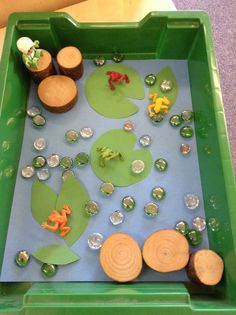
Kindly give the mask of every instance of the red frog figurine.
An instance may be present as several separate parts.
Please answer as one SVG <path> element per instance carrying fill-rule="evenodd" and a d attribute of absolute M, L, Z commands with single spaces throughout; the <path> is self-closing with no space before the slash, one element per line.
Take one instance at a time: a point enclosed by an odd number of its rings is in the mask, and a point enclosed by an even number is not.
<path fill-rule="evenodd" d="M 109 77 L 108 82 L 111 90 L 115 90 L 115 86 L 113 84 L 114 82 L 117 86 L 118 85 L 122 82 L 120 81 L 126 81 L 124 82 L 129 83 L 130 81 L 127 74 L 122 74 L 118 72 L 112 71 L 107 71 L 106 74 L 110 76 Z"/>

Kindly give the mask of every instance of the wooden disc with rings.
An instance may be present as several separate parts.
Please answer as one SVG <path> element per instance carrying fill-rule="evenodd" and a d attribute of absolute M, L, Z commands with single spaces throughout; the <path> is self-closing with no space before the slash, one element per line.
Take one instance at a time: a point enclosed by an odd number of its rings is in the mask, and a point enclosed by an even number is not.
<path fill-rule="evenodd" d="M 189 258 L 189 246 L 188 242 L 184 236 L 176 230 L 172 229 L 164 229 L 156 231 L 152 234 L 145 240 L 142 251 L 144 262 L 151 268 L 156 271 L 161 272 L 170 272 L 179 270 L 183 268 L 187 265 Z"/>
<path fill-rule="evenodd" d="M 186 269 L 188 276 L 192 281 L 206 285 L 215 285 L 219 283 L 222 277 L 224 268 L 224 264 L 222 258 L 218 254 L 211 250 L 207 249 L 202 249 L 192 254 L 190 257 L 189 263 Z"/>
<path fill-rule="evenodd" d="M 61 73 L 70 77 L 74 80 L 78 80 L 83 74 L 83 60 L 82 55 L 79 49 L 73 46 L 69 46 L 62 48 L 58 53 L 56 57 L 59 68 Z"/>
<path fill-rule="evenodd" d="M 38 87 L 38 95 L 40 100 L 45 108 L 49 111 L 55 113 L 62 113 L 67 111 L 71 109 L 75 105 L 77 98 L 77 94 L 78 94 L 76 85 L 74 81 L 70 78 L 66 76 L 60 75 L 53 75 L 48 77 L 41 82 Z"/>
<path fill-rule="evenodd" d="M 142 268 L 142 258 L 141 251 L 138 244 L 132 237 L 127 234 L 117 233 L 112 235 L 108 238 L 104 242 L 100 252 L 100 263 L 103 270 L 107 276 L 115 281 L 120 282 L 129 282 L 137 278 L 141 272 Z"/>
<path fill-rule="evenodd" d="M 32 78 L 35 83 L 39 83 L 46 78 L 51 75 L 55 74 L 55 69 L 53 65 L 51 54 L 46 50 L 42 49 L 42 51 L 43 55 L 40 58 L 37 63 L 37 69 L 30 67 L 27 69 L 30 71 L 31 75 Z"/>

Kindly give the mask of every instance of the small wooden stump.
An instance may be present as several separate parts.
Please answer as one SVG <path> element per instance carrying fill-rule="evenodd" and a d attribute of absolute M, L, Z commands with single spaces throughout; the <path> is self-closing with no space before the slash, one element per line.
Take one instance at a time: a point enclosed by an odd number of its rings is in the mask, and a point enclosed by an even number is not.
<path fill-rule="evenodd" d="M 76 85 L 74 81 L 70 78 L 66 76 L 60 75 L 54 75 L 48 77 L 41 82 L 38 87 L 38 95 L 40 100 L 45 108 L 49 111 L 55 113 L 62 113 L 67 111 L 71 109 L 75 105 L 77 98 L 77 94 L 78 94 Z"/>
<path fill-rule="evenodd" d="M 55 69 L 53 65 L 51 54 L 47 51 L 43 49 L 42 50 L 43 54 L 37 63 L 37 70 L 31 67 L 27 69 L 30 71 L 31 75 L 32 78 L 35 83 L 39 83 L 46 78 L 51 75 L 55 74 Z"/>
<path fill-rule="evenodd" d="M 59 51 L 56 58 L 58 63 L 59 67 L 61 73 L 70 77 L 74 80 L 78 80 L 83 74 L 83 61 L 81 52 L 77 48 L 72 46 L 67 46 L 69 47 L 65 47 Z"/>
<path fill-rule="evenodd" d="M 144 261 L 148 266 L 156 271 L 161 272 L 170 272 L 179 270 L 183 268 L 187 265 L 189 258 L 189 245 L 185 237 L 180 233 L 175 230 L 171 229 L 164 229 L 156 232 L 152 234 L 146 239 L 144 243 L 142 252 Z"/>
<path fill-rule="evenodd" d="M 126 234 L 121 233 L 117 233 L 112 235 L 104 242 L 100 252 L 100 263 L 102 268 L 106 275 L 115 281 L 120 282 L 128 282 L 133 280 L 138 277 L 141 272 L 142 266 L 142 258 L 141 251 L 137 243 L 133 238 Z"/>
<path fill-rule="evenodd" d="M 215 285 L 219 283 L 222 277 L 223 272 L 224 268 L 224 264 L 222 259 L 218 254 L 211 250 L 205 249 L 196 252 L 191 255 L 190 258 L 189 263 L 187 267 L 187 273 L 189 278 L 193 281 L 201 284 L 208 285 Z"/>

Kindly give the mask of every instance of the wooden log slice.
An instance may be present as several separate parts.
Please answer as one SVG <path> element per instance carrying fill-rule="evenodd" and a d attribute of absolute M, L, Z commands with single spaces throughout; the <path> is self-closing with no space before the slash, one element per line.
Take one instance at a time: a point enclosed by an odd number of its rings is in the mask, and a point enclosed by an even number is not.
<path fill-rule="evenodd" d="M 100 263 L 102 268 L 106 275 L 115 281 L 120 282 L 128 282 L 133 280 L 138 277 L 141 271 L 142 267 L 142 258 L 141 251 L 137 243 L 133 238 L 126 234 L 121 233 L 117 233 L 112 235 L 104 242 L 100 252 Z"/>
<path fill-rule="evenodd" d="M 211 250 L 206 249 L 202 249 L 192 254 L 190 257 L 189 263 L 187 267 L 187 273 L 189 278 L 193 281 L 201 284 L 208 285 L 215 285 L 220 282 L 223 272 L 224 268 L 224 264 L 222 259 L 218 254 Z"/>
<path fill-rule="evenodd" d="M 59 51 L 56 58 L 58 63 L 59 67 L 61 73 L 70 77 L 74 80 L 78 80 L 83 74 L 83 61 L 81 52 L 77 48 L 72 46 L 67 46 L 69 47 L 65 47 Z"/>
<path fill-rule="evenodd" d="M 74 81 L 70 78 L 66 76 L 60 75 L 54 75 L 48 77 L 41 82 L 38 87 L 38 95 L 40 100 L 45 108 L 49 111 L 55 113 L 62 113 L 67 111 L 71 109 L 75 105 L 77 98 L 77 94 L 78 94 L 76 85 Z"/>
<path fill-rule="evenodd" d="M 187 265 L 189 258 L 189 245 L 185 237 L 180 233 L 175 230 L 171 229 L 164 229 L 156 232 L 152 234 L 145 240 L 142 251 L 144 261 L 148 266 L 156 271 L 161 272 L 170 272 L 179 270 L 183 268 Z"/>
<path fill-rule="evenodd" d="M 31 74 L 31 76 L 35 83 L 39 83 L 44 79 L 51 75 L 55 74 L 55 69 L 53 65 L 51 54 L 47 51 L 43 49 L 42 50 L 43 54 L 37 63 L 37 69 L 31 68 L 33 67 L 28 68 Z"/>

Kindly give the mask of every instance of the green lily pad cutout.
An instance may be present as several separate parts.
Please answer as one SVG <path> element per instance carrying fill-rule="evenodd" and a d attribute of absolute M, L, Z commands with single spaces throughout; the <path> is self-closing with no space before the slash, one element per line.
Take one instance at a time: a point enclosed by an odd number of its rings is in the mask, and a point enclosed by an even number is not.
<path fill-rule="evenodd" d="M 150 87 L 149 92 L 150 93 L 157 93 L 158 95 L 158 97 L 162 97 L 166 96 L 170 101 L 171 103 L 169 107 L 170 108 L 172 107 L 176 100 L 178 93 L 178 86 L 177 81 L 174 74 L 170 68 L 168 67 L 164 67 L 160 72 L 156 74 L 157 79 L 154 85 Z M 161 91 L 160 86 L 160 85 L 163 80 L 170 80 L 172 83 L 172 89 L 169 91 L 165 93 Z"/>
<path fill-rule="evenodd" d="M 117 186 L 128 186 L 140 181 L 144 179 L 149 173 L 152 167 L 152 156 L 149 150 L 147 149 L 134 150 L 133 148 L 137 142 L 137 137 L 132 133 L 127 132 L 123 130 L 114 130 L 109 131 L 105 133 L 100 137 L 96 140 L 91 149 L 90 156 L 90 160 L 92 168 L 97 177 L 98 177 L 104 182 L 110 182 Z M 101 167 L 99 161 L 99 154 L 97 151 L 97 147 L 107 147 L 111 148 L 114 152 L 120 152 L 124 157 L 124 162 L 118 158 L 113 159 L 107 162 L 105 167 Z M 142 173 L 138 174 L 133 174 L 131 170 L 131 163 L 135 160 L 140 160 L 144 161 L 145 165 L 145 169 Z"/>
<path fill-rule="evenodd" d="M 97 69 L 90 74 L 86 81 L 85 87 L 85 91 L 87 99 L 90 105 L 95 111 L 104 116 L 110 118 L 122 118 L 130 116 L 134 114 L 138 111 L 138 106 L 127 98 L 143 99 L 145 95 L 143 81 L 139 74 L 132 68 L 126 65 L 111 64 L 103 66 Z M 127 74 L 131 83 L 126 84 L 123 80 L 120 85 L 114 85 L 116 90 L 111 90 L 108 83 L 109 76 L 105 73 L 108 71 L 114 71 L 119 72 L 123 74 Z"/>
<path fill-rule="evenodd" d="M 64 204 L 68 204 L 71 210 L 71 213 L 68 218 L 68 224 L 71 228 L 71 230 L 64 238 L 64 239 L 68 246 L 71 246 L 82 234 L 85 230 L 87 226 L 89 220 L 89 216 L 85 213 L 84 208 L 84 204 L 90 199 L 85 187 L 81 184 L 79 180 L 72 176 L 67 178 L 63 184 L 57 199 L 56 206 L 56 210 L 61 210 Z"/>
<path fill-rule="evenodd" d="M 40 225 L 47 220 L 48 216 L 52 213 L 52 210 L 57 210 L 60 212 L 65 204 L 68 204 L 71 210 L 71 214 L 68 217 L 67 225 L 71 227 L 71 231 L 63 238 L 69 247 L 79 238 L 86 228 L 89 218 L 86 214 L 84 210 L 84 205 L 86 201 L 90 199 L 85 187 L 81 184 L 79 180 L 74 177 L 68 177 L 64 182 L 60 191 L 58 195 L 47 185 L 39 181 L 34 181 L 32 188 L 32 198 L 31 202 L 32 214 L 34 218 Z M 58 231 L 54 233 L 61 233 Z"/>
<path fill-rule="evenodd" d="M 67 247 L 66 247 L 59 245 L 50 245 L 48 246 L 42 247 L 32 252 L 32 256 L 43 263 L 60 265 L 64 265 L 72 263 L 80 259 L 80 257 Z"/>

